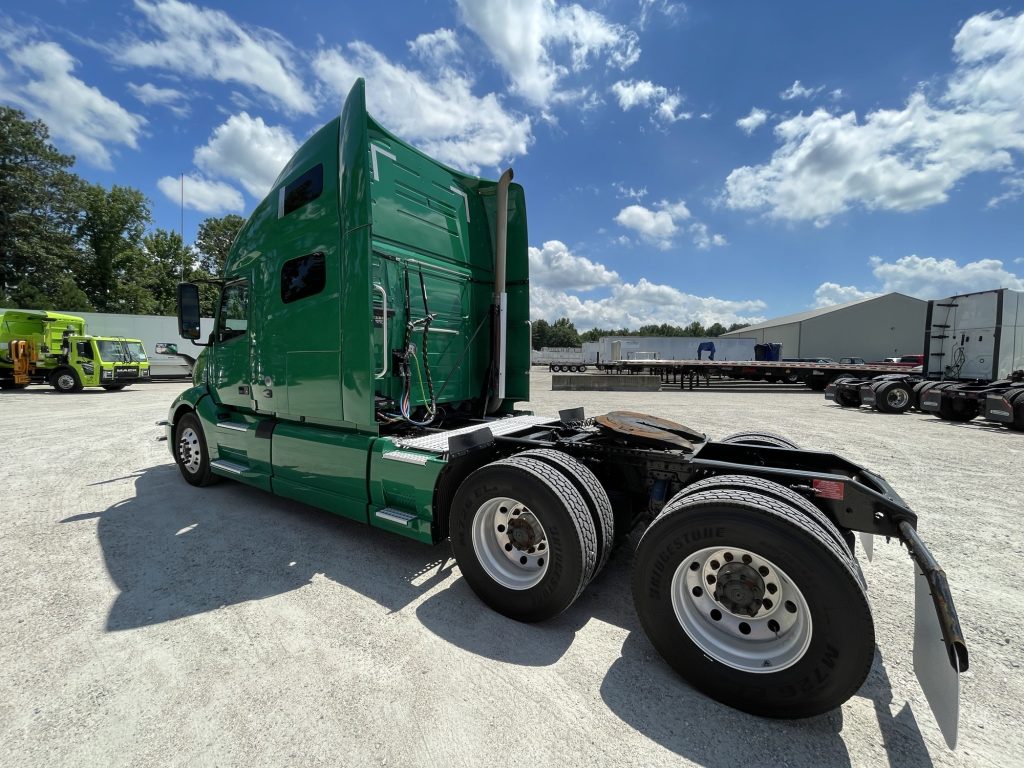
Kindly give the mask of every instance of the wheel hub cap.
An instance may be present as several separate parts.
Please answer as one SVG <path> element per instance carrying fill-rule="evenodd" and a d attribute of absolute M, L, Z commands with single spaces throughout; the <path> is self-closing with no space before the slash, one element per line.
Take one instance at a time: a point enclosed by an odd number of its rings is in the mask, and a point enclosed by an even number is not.
<path fill-rule="evenodd" d="M 522 590 L 528 589 L 538 584 L 547 572 L 550 556 L 546 533 L 540 521 L 534 513 L 520 501 L 506 497 L 499 497 L 484 502 L 474 515 L 471 527 L 474 552 L 481 567 L 496 582 L 509 589 Z"/>
<path fill-rule="evenodd" d="M 717 579 L 718 587 L 714 595 L 715 599 L 733 613 L 754 616 L 761 606 L 761 600 L 765 592 L 765 584 L 758 572 L 746 564 L 732 562 L 720 568 Z"/>
<path fill-rule="evenodd" d="M 672 579 L 671 600 L 676 619 L 689 638 L 708 656 L 732 668 L 753 673 L 768 673 L 782 670 L 798 662 L 806 653 L 812 637 L 812 623 L 809 607 L 801 591 L 789 576 L 773 562 L 755 552 L 736 547 L 711 547 L 694 552 L 679 564 Z"/>

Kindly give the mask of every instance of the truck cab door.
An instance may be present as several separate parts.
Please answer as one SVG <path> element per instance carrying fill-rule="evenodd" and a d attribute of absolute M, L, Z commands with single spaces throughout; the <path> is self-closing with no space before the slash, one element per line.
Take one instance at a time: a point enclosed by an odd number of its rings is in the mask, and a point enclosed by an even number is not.
<path fill-rule="evenodd" d="M 253 385 L 251 371 L 251 352 L 253 331 L 250 315 L 250 302 L 251 287 L 248 279 L 240 279 L 224 285 L 215 330 L 210 381 L 215 391 L 216 399 L 226 405 L 248 409 L 253 407 Z"/>

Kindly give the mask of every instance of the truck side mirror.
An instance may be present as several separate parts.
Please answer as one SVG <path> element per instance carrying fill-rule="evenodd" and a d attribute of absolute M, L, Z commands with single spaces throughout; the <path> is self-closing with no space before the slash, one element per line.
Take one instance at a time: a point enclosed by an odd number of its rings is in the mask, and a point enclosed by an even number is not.
<path fill-rule="evenodd" d="M 190 283 L 178 283 L 178 319 L 179 335 L 183 338 L 195 341 L 200 337 L 200 310 L 199 289 L 197 285 Z"/>

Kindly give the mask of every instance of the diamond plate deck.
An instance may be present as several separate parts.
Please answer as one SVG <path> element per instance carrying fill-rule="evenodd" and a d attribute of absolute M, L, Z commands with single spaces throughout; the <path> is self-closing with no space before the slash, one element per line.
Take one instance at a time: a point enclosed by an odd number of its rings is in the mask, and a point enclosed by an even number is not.
<path fill-rule="evenodd" d="M 557 417 L 525 416 L 517 416 L 497 420 L 484 424 L 480 424 L 412 438 L 400 438 L 393 440 L 397 447 L 429 451 L 444 455 L 448 450 L 448 440 L 450 436 L 466 434 L 487 426 L 495 436 L 512 434 L 536 425 L 555 424 L 559 421 Z"/>

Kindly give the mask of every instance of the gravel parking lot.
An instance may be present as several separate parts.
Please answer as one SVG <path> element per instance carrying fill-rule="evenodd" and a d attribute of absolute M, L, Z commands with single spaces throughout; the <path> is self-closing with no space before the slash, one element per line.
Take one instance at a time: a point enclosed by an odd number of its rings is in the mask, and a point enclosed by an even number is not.
<path fill-rule="evenodd" d="M 882 473 L 920 515 L 919 529 L 948 575 L 971 653 L 971 669 L 963 678 L 960 744 L 955 753 L 946 749 L 912 671 L 912 561 L 896 543 L 876 542 L 874 563 L 862 559 L 875 615 L 878 651 L 868 682 L 840 711 L 804 721 L 767 721 L 723 707 L 690 688 L 661 661 L 640 628 L 629 597 L 630 548 L 619 549 L 606 570 L 567 613 L 542 625 L 519 625 L 487 610 L 463 582 L 446 546 L 427 547 L 231 482 L 199 490 L 183 482 L 155 425 L 184 383 L 156 383 L 115 393 L 92 391 L 62 396 L 43 386 L 0 395 L 0 457 L 3 517 L 0 541 L 0 764 L 11 766 L 100 765 L 438 765 L 471 766 L 679 765 L 896 766 L 1010 765 L 1024 755 L 1022 619 L 1024 615 L 1021 460 L 1024 435 L 983 423 L 955 424 L 917 414 L 890 416 L 828 405 L 819 393 L 775 385 L 644 393 L 551 393 L 549 373 L 534 372 L 532 409 L 543 414 L 581 404 L 590 415 L 618 409 L 649 411 L 719 436 L 748 427 L 777 431 L 808 447 L 833 450 Z"/>

